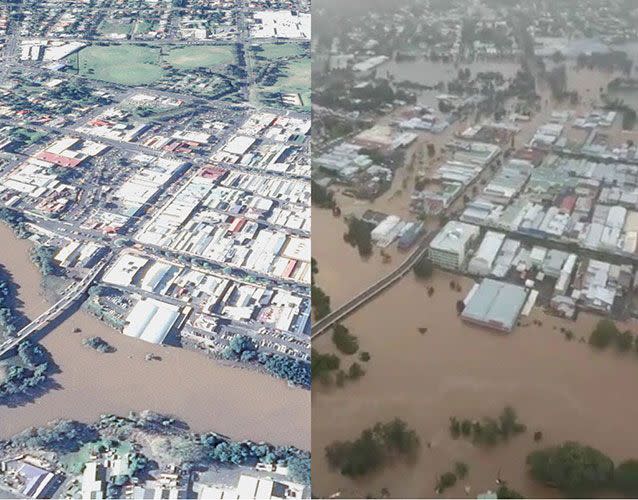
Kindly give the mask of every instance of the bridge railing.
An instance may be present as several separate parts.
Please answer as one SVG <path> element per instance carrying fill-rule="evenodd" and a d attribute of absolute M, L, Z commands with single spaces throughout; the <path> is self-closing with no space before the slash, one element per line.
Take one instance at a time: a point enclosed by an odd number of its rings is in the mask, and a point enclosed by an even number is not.
<path fill-rule="evenodd" d="M 427 250 L 430 238 L 425 238 L 413 252 L 396 268 L 359 293 L 349 301 L 330 313 L 319 321 L 313 324 L 311 338 L 315 338 L 325 332 L 325 330 L 351 313 L 368 300 L 408 272 L 416 262 Z"/>

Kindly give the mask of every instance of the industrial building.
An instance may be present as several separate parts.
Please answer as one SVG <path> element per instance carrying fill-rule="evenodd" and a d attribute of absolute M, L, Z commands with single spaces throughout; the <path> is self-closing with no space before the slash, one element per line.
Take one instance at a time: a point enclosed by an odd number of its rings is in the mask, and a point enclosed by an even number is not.
<path fill-rule="evenodd" d="M 123 334 L 156 344 L 161 344 L 165 339 L 180 315 L 180 307 L 153 299 L 143 298 L 137 302 L 130 312 L 126 319 L 127 323 L 123 330 Z"/>
<path fill-rule="evenodd" d="M 464 301 L 465 305 L 461 317 L 465 321 L 504 332 L 511 332 L 516 324 L 519 315 L 527 299 L 527 291 L 523 287 L 486 278 L 481 284 L 477 284 L 473 287 Z"/>
<path fill-rule="evenodd" d="M 475 255 L 473 256 L 468 265 L 468 272 L 471 274 L 481 275 L 485 276 L 490 274 L 497 256 L 505 239 L 505 234 L 490 231 L 487 232 L 480 245 Z"/>

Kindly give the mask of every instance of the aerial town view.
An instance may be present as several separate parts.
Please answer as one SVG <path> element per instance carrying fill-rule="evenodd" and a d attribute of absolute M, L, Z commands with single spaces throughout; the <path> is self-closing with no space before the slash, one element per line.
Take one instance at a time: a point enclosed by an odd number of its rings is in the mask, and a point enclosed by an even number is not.
<path fill-rule="evenodd" d="M 312 472 L 313 494 L 321 498 L 471 498 L 638 497 L 638 447 L 633 437 L 638 411 L 634 382 L 638 376 L 638 143 L 638 4 L 631 0 L 409 0 L 392 2 L 319 0 L 313 5 L 312 292 Z"/>
<path fill-rule="evenodd" d="M 0 379 L 0 498 L 310 498 L 310 339 L 312 267 L 310 249 L 310 3 L 306 0 L 90 0 L 21 0 L 0 4 Z"/>

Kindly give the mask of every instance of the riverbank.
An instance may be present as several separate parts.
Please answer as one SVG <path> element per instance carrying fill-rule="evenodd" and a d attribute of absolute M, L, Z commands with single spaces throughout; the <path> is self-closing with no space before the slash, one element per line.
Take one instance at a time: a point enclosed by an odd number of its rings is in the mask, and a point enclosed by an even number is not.
<path fill-rule="evenodd" d="M 196 432 L 214 430 L 237 440 L 262 440 L 278 445 L 293 445 L 303 449 L 310 448 L 310 391 L 289 387 L 286 382 L 256 371 L 238 369 L 216 363 L 197 353 L 175 347 L 157 346 L 133 339 L 113 330 L 83 311 L 77 311 L 45 336 L 40 343 L 49 351 L 60 372 L 52 377 L 57 386 L 31 403 L 16 407 L 0 407 L 0 438 L 6 438 L 31 426 L 41 426 L 54 419 L 63 418 L 89 422 L 106 413 L 125 415 L 130 411 L 152 410 L 159 413 L 172 415 L 184 421 Z M 30 242 L 16 238 L 8 227 L 0 225 L 0 234 L 9 250 L 3 254 L 2 263 L 12 274 L 19 287 L 19 296 L 28 317 L 34 317 L 48 307 L 40 292 L 40 275 L 29 259 Z M 87 349 L 82 344 L 82 339 L 98 335 L 115 348 L 115 352 L 106 354 Z M 161 360 L 145 361 L 148 352 L 160 356 Z"/>

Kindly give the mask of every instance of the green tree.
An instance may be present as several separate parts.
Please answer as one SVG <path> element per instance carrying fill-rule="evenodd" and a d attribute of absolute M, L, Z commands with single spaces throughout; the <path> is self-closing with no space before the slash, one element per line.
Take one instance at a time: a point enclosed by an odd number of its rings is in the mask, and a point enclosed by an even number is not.
<path fill-rule="evenodd" d="M 586 498 L 590 498 L 603 488 L 610 486 L 614 473 L 614 465 L 611 459 L 598 450 L 575 442 L 566 442 L 561 445 L 534 451 L 528 455 L 527 461 L 532 477 L 550 486 L 556 487 L 566 494 Z"/>
<path fill-rule="evenodd" d="M 589 344 L 596 348 L 601 349 L 607 348 L 619 336 L 619 332 L 614 322 L 608 319 L 603 319 L 598 322 L 596 327 L 589 337 Z"/>
<path fill-rule="evenodd" d="M 334 326 L 332 339 L 336 347 L 344 354 L 351 355 L 357 352 L 359 348 L 358 340 L 356 336 L 352 335 L 346 327 L 338 323 Z"/>
<path fill-rule="evenodd" d="M 614 489 L 620 492 L 624 495 L 631 498 L 638 498 L 638 460 L 630 459 L 619 464 L 614 473 L 614 478 L 613 483 Z"/>
<path fill-rule="evenodd" d="M 499 499 L 520 499 L 525 498 L 521 494 L 514 490 L 509 488 L 507 485 L 503 484 L 504 485 L 500 485 L 496 492 Z"/>
<path fill-rule="evenodd" d="M 455 472 L 456 476 L 460 479 L 464 479 L 467 475 L 469 471 L 469 466 L 465 463 L 461 461 L 459 461 L 455 463 Z"/>

